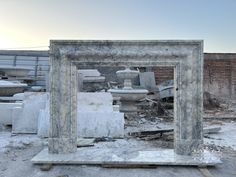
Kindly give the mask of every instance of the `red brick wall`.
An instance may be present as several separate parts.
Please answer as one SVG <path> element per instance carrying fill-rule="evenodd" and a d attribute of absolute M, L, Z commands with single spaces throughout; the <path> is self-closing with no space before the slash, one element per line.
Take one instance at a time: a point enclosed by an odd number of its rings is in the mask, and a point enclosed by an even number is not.
<path fill-rule="evenodd" d="M 236 98 L 236 54 L 212 53 L 205 53 L 204 56 L 204 91 L 205 91 L 209 92 L 218 96 L 225 97 Z M 173 79 L 173 68 L 171 67 L 154 67 L 153 70 L 155 74 L 156 84 L 158 84 L 165 80 L 172 79 Z"/>
<path fill-rule="evenodd" d="M 232 74 L 232 95 L 235 100 L 236 98 L 236 57 L 235 59 L 231 59 Z"/>
<path fill-rule="evenodd" d="M 212 60 L 207 60 L 206 58 L 204 65 L 204 91 L 207 91 L 213 94 L 221 96 L 228 97 L 230 96 L 231 88 L 231 61 L 227 59 L 223 60 L 214 59 Z"/>
<path fill-rule="evenodd" d="M 163 81 L 173 79 L 174 73 L 174 68 L 172 67 L 154 67 L 153 69 L 155 76 L 156 84 L 160 84 Z"/>

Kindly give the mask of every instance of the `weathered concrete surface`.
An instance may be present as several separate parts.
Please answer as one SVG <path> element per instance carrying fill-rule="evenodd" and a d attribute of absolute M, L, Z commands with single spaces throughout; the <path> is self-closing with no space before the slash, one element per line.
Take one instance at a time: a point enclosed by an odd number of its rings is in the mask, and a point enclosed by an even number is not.
<path fill-rule="evenodd" d="M 76 95 L 77 85 L 75 82 L 76 71 L 74 64 L 83 66 L 87 65 L 96 66 L 131 66 L 135 67 L 144 66 L 173 66 L 175 69 L 175 133 L 175 152 L 178 154 L 187 154 L 189 155 L 200 147 L 203 141 L 202 134 L 202 93 L 203 61 L 203 41 L 186 40 L 178 41 L 74 41 L 52 40 L 50 44 L 50 59 L 51 63 L 50 74 L 50 80 L 51 86 L 50 93 L 51 97 L 50 108 L 51 112 L 50 119 L 50 131 L 49 152 L 54 153 L 76 152 Z"/>

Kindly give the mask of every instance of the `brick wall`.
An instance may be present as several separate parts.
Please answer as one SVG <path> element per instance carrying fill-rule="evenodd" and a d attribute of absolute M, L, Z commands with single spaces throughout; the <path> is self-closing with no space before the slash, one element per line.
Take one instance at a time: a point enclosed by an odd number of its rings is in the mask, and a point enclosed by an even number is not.
<path fill-rule="evenodd" d="M 236 54 L 222 53 L 205 53 L 204 56 L 204 91 L 206 91 L 218 96 L 232 98 L 236 98 Z M 158 84 L 165 80 L 172 79 L 173 79 L 173 68 L 171 67 L 154 67 L 153 70 L 155 74 L 156 84 Z"/>
<path fill-rule="evenodd" d="M 231 69 L 232 73 L 232 95 L 233 99 L 236 99 L 236 57 L 235 59 L 231 59 L 231 63 L 232 71 Z"/>
<path fill-rule="evenodd" d="M 154 67 L 153 69 L 155 76 L 156 84 L 159 84 L 164 81 L 167 80 L 173 79 L 174 69 L 173 67 Z"/>

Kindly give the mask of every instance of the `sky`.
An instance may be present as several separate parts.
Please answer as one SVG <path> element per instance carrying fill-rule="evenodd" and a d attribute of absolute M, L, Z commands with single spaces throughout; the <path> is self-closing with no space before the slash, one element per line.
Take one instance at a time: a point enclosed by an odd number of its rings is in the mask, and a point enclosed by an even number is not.
<path fill-rule="evenodd" d="M 236 52 L 236 0 L 0 0 L 0 50 L 9 49 L 29 49 L 33 50 L 48 49 L 50 39 L 71 39 L 80 40 L 92 39 L 97 40 L 101 39 L 108 40 L 143 40 L 188 39 L 199 39 L 204 40 L 204 52 Z"/>

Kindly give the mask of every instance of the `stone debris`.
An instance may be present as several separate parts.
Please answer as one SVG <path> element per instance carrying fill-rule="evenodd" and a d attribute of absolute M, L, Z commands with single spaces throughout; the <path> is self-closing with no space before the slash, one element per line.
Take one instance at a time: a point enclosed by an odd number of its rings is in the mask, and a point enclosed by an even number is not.
<path fill-rule="evenodd" d="M 52 169 L 53 165 L 51 164 L 44 164 L 40 166 L 40 170 L 44 171 L 48 171 Z"/>
<path fill-rule="evenodd" d="M 158 139 L 162 138 L 166 140 L 172 140 L 174 139 L 173 136 L 174 129 L 172 128 L 161 128 L 163 129 L 151 130 L 142 131 L 134 132 L 129 132 L 128 135 L 132 136 L 137 137 L 143 140 L 149 140 L 149 141 L 154 139 Z M 218 133 L 221 129 L 221 127 L 207 127 L 203 129 L 204 135 Z M 165 134 L 168 136 L 163 136 L 163 134 Z"/>
<path fill-rule="evenodd" d="M 94 146 L 95 139 L 88 139 L 82 138 L 78 138 L 77 141 L 77 147 L 87 147 Z"/>

